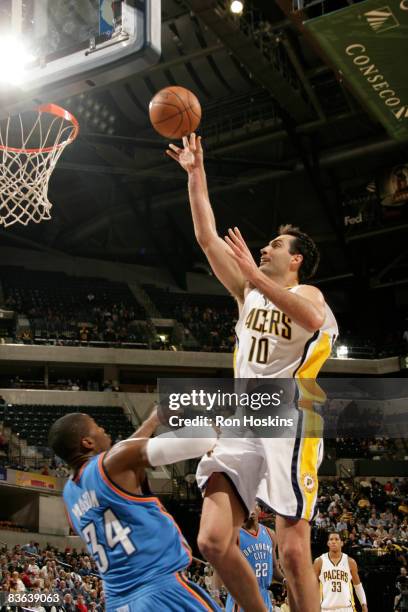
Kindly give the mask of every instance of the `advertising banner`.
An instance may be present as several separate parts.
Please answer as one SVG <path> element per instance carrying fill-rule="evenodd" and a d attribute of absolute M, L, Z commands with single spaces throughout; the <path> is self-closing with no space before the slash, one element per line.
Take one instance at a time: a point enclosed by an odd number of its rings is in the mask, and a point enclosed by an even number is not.
<path fill-rule="evenodd" d="M 406 76 L 406 59 L 408 55 L 408 0 L 369 0 L 365 1 L 305 22 L 304 26 L 315 38 L 325 53 L 361 104 L 381 123 L 393 138 L 403 140 L 408 139 L 408 80 Z"/>
<path fill-rule="evenodd" d="M 57 489 L 57 481 L 56 477 L 43 475 L 39 473 L 28 472 L 16 471 L 15 478 L 16 476 L 16 485 L 26 487 L 31 487 L 45 489 L 49 489 L 53 490 Z"/>

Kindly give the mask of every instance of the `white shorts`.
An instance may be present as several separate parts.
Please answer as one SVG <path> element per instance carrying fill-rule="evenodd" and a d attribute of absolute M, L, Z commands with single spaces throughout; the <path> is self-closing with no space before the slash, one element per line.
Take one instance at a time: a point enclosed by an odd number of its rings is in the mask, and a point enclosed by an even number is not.
<path fill-rule="evenodd" d="M 249 514 L 252 510 L 257 499 L 279 515 L 293 519 L 303 519 L 311 521 L 315 513 L 318 485 L 317 472 L 323 457 L 323 438 L 285 438 L 227 437 L 223 434 L 210 456 L 203 457 L 197 468 L 197 484 L 203 491 L 209 478 L 215 471 L 225 474 L 233 484 Z M 301 411 L 300 430 L 304 436 L 312 419 L 315 428 L 317 414 Z"/>
<path fill-rule="evenodd" d="M 347 606 L 349 607 L 333 608 L 321 608 L 321 612 L 355 612 L 356 610 L 354 606 Z"/>

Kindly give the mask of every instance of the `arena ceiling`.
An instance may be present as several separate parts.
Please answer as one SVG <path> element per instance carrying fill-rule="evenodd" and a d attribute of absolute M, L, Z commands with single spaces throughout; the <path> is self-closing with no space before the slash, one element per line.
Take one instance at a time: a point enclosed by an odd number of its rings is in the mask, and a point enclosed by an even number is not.
<path fill-rule="evenodd" d="M 292 0 L 256 0 L 240 26 L 223 9 L 224 0 L 163 0 L 162 55 L 160 62 L 146 71 L 108 88 L 60 102 L 77 116 L 82 127 L 78 140 L 66 150 L 51 180 L 51 200 L 54 204 L 52 221 L 26 227 L 14 226 L 0 232 L 3 244 L 40 249 L 47 253 L 60 251 L 81 256 L 167 267 L 182 288 L 186 271 L 196 269 L 204 261 L 195 241 L 187 201 L 186 176 L 165 154 L 166 142 L 151 129 L 148 116 L 148 101 L 161 88 L 175 83 L 195 91 L 203 106 L 201 131 L 205 146 L 209 187 L 220 233 L 224 233 L 229 226 L 238 225 L 255 252 L 271 239 L 280 223 L 296 223 L 316 238 L 323 253 L 318 280 L 342 291 L 355 285 L 366 288 L 405 282 L 408 277 L 406 243 L 402 221 L 389 226 L 381 224 L 351 236 L 344 227 L 344 193 L 362 190 L 372 182 L 378 167 L 408 160 L 407 146 L 390 139 L 382 127 L 375 122 L 344 87 L 292 14 Z"/>

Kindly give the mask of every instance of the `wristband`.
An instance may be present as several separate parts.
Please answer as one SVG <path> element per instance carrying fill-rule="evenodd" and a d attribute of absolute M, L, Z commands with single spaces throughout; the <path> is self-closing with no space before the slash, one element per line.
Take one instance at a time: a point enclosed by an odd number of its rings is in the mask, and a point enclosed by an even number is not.
<path fill-rule="evenodd" d="M 361 582 L 359 584 L 355 585 L 354 586 L 355 591 L 361 605 L 367 605 L 367 602 L 365 592 Z"/>

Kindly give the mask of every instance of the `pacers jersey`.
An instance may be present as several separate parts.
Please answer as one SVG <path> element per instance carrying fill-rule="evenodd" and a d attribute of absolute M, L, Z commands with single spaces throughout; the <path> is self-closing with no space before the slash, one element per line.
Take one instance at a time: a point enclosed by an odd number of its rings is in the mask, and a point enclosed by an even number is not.
<path fill-rule="evenodd" d="M 295 323 L 257 290 L 254 289 L 247 294 L 236 328 L 237 344 L 235 355 L 235 378 L 257 378 L 261 377 L 282 378 L 290 378 L 294 377 L 315 379 L 322 366 L 330 355 L 334 341 L 338 333 L 337 323 L 331 310 L 326 303 L 326 313 L 324 322 L 320 330 L 312 333 Z M 298 290 L 299 285 L 287 290 L 294 293 Z"/>
<path fill-rule="evenodd" d="M 259 525 L 257 534 L 255 535 L 243 528 L 240 529 L 239 538 L 239 546 L 242 553 L 252 568 L 256 576 L 260 590 L 269 611 L 271 607 L 268 589 L 272 582 L 273 574 L 273 542 L 270 534 L 267 528 L 263 525 Z M 227 601 L 226 611 L 237 612 L 242 609 L 237 606 L 229 594 Z"/>
<path fill-rule="evenodd" d="M 95 560 L 104 584 L 104 589 L 108 599 L 127 595 L 140 588 L 160 580 L 185 568 L 191 561 L 190 550 L 173 518 L 167 514 L 156 497 L 131 494 L 127 493 L 111 482 L 103 466 L 105 452 L 90 459 L 81 470 L 76 478 L 68 481 L 65 486 L 63 495 L 71 525 L 85 542 L 89 551 Z"/>
<path fill-rule="evenodd" d="M 335 564 L 331 561 L 328 552 L 321 556 L 322 562 L 322 566 L 319 578 L 320 582 L 321 606 L 321 610 L 333 610 L 345 608 L 355 611 L 352 578 L 347 555 L 343 553 L 337 564 Z"/>

